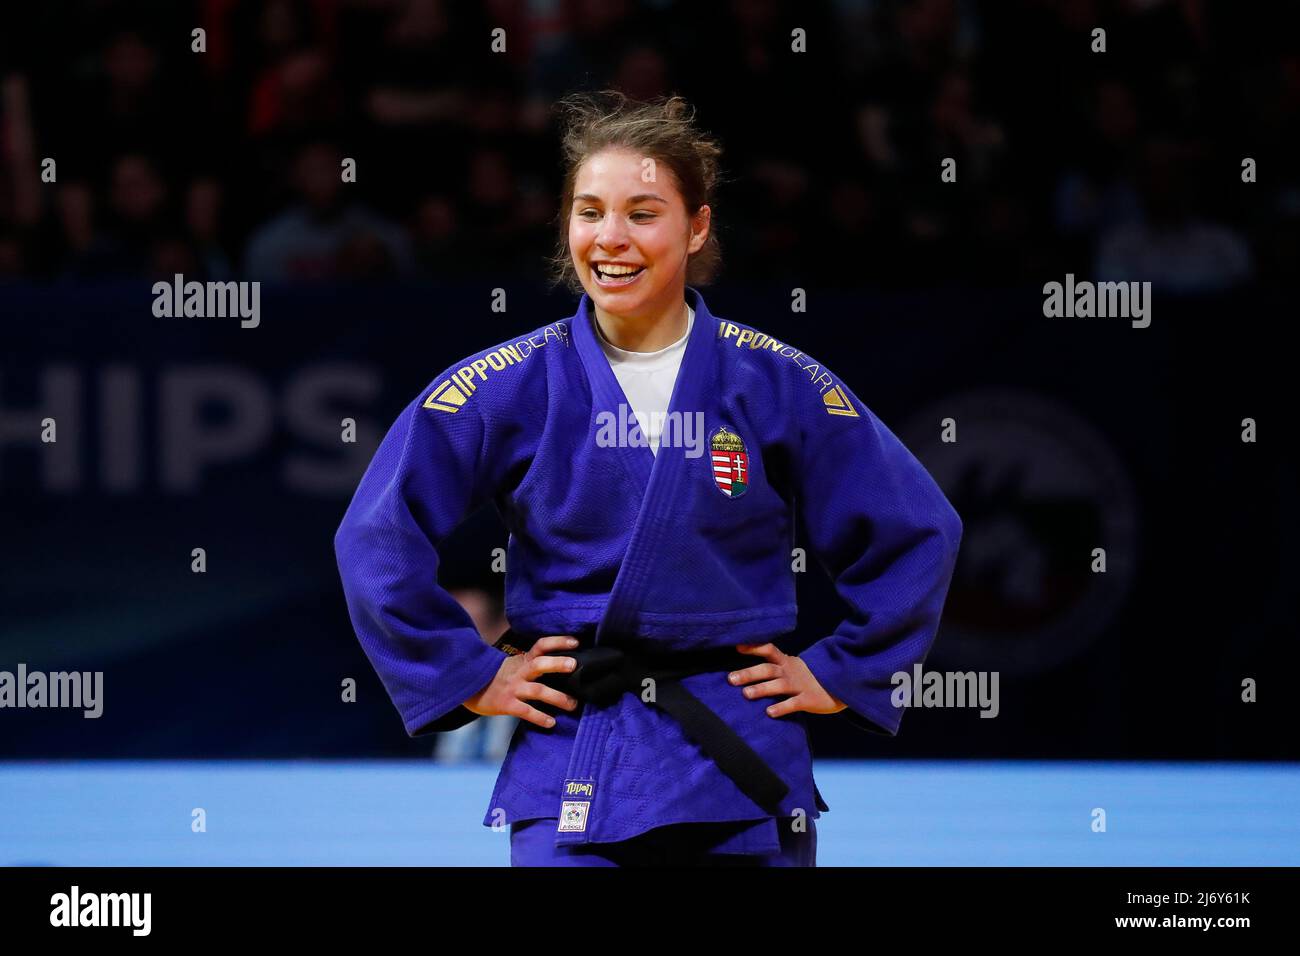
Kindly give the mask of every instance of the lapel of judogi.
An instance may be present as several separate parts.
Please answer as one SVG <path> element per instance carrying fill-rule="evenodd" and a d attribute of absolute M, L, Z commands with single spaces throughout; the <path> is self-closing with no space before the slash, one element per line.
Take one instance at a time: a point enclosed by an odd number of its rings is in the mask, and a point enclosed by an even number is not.
<path fill-rule="evenodd" d="M 634 636 L 636 611 L 649 584 L 655 559 L 661 556 L 660 541 L 671 525 L 670 509 L 683 499 L 679 492 L 686 466 L 684 449 L 660 446 L 657 456 L 647 447 L 618 447 L 599 450 L 620 456 L 635 490 L 627 505 L 638 509 L 631 536 L 594 639 L 597 645 L 613 636 Z M 599 805 L 597 789 L 607 739 L 614 730 L 613 713 L 618 705 L 600 707 L 589 703 L 583 705 L 563 787 L 564 796 L 583 794 L 586 800 L 562 800 L 555 843 L 560 846 L 590 842 L 592 833 L 587 816 L 596 805 L 611 806 L 608 800 Z M 705 410 L 705 400 L 713 395 L 717 360 L 716 343 L 717 325 L 697 290 L 686 289 L 696 316 L 669 403 L 669 411 L 687 414 Z M 618 404 L 627 400 L 597 339 L 589 310 L 591 301 L 584 295 L 573 325 L 573 338 L 592 387 L 591 441 L 595 441 L 599 411 L 618 413 Z"/>
<path fill-rule="evenodd" d="M 657 455 L 646 446 L 606 448 L 602 450 L 619 456 L 640 498 L 639 512 L 605 612 L 595 638 L 598 644 L 607 633 L 630 633 L 635 612 L 650 581 L 652 565 L 659 551 L 660 541 L 671 525 L 671 508 L 683 499 L 679 490 L 685 474 L 685 449 L 661 446 Z M 697 290 L 687 287 L 686 294 L 696 315 L 667 410 L 676 417 L 703 412 L 715 389 L 717 323 Z M 629 406 L 627 399 L 598 341 L 588 295 L 584 294 L 573 327 L 573 337 L 591 383 L 593 396 L 592 424 L 593 442 L 598 414 L 603 410 L 618 416 L 620 402 Z"/>

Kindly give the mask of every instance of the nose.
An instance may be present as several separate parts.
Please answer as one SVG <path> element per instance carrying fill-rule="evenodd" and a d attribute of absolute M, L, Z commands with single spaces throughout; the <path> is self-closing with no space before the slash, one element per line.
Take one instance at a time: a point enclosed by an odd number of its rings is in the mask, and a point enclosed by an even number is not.
<path fill-rule="evenodd" d="M 627 229 L 620 217 L 612 215 L 605 215 L 597 234 L 596 243 L 601 249 L 618 249 L 627 245 Z"/>

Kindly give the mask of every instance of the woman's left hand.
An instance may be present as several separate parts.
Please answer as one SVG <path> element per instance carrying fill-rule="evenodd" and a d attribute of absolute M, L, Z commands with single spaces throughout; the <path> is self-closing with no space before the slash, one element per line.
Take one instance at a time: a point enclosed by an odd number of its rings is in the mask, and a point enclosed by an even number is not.
<path fill-rule="evenodd" d="M 772 642 L 759 645 L 736 645 L 740 652 L 764 658 L 765 662 L 733 672 L 727 677 L 731 683 L 738 686 L 745 685 L 743 693 L 750 699 L 788 694 L 786 699 L 767 707 L 766 713 L 774 718 L 798 711 L 820 714 L 833 714 L 845 709 L 847 705 L 829 693 L 817 680 L 805 663 L 797 656 L 784 654 Z"/>

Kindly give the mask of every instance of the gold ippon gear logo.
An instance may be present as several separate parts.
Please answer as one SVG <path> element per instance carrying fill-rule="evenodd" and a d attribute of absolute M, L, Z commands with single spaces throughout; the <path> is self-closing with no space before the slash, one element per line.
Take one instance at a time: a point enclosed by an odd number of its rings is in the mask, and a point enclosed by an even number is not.
<path fill-rule="evenodd" d="M 422 404 L 425 408 L 454 414 L 463 407 L 479 386 L 475 379 L 486 381 L 491 373 L 498 372 L 525 361 L 535 350 L 554 341 L 569 346 L 569 330 L 566 324 L 560 321 L 526 338 L 495 349 L 451 372 L 451 377 L 439 383 Z"/>
<path fill-rule="evenodd" d="M 769 351 L 791 360 L 805 374 L 812 385 L 818 389 L 828 414 L 846 417 L 860 417 L 858 412 L 843 386 L 837 383 L 822 365 L 800 351 L 767 334 L 751 329 L 743 329 L 736 324 L 719 319 L 718 338 L 725 342 L 733 338 L 735 348 Z"/>

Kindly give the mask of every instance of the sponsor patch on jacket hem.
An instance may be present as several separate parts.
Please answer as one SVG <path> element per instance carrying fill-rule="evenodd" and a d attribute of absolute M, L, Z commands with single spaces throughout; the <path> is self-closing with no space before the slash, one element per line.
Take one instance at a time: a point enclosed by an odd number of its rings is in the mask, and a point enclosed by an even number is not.
<path fill-rule="evenodd" d="M 562 805 L 557 832 L 581 832 L 585 831 L 590 805 L 590 801 L 564 801 Z"/>

